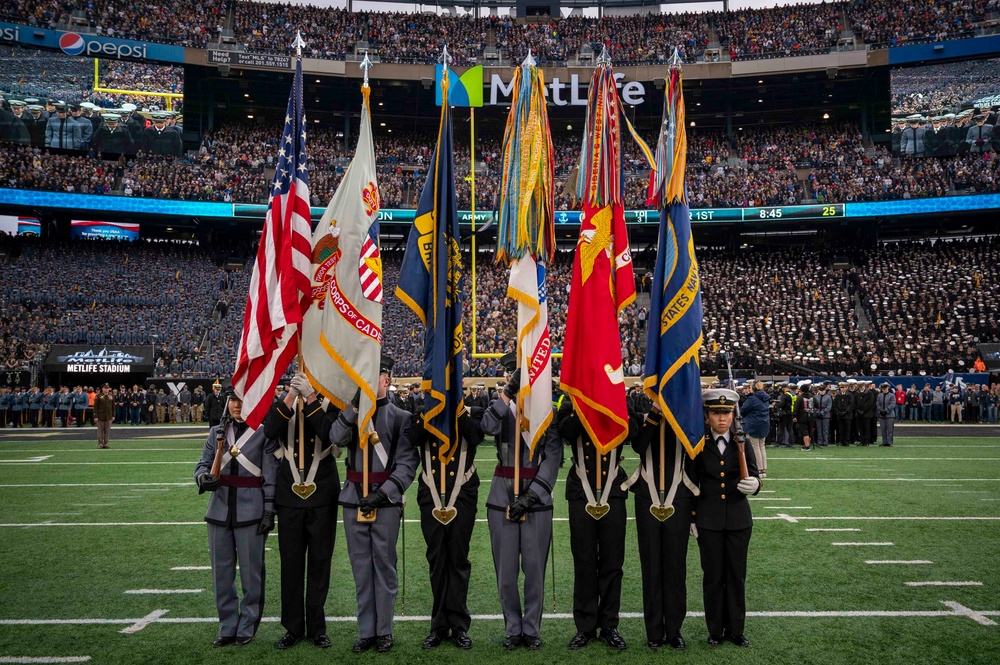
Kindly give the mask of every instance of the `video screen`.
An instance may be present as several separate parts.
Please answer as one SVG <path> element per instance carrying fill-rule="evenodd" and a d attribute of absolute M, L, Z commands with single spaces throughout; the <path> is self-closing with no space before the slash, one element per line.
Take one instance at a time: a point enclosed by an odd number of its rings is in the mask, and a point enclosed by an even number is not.
<path fill-rule="evenodd" d="M 176 127 L 179 136 L 183 118 L 184 73 L 181 67 L 104 58 L 95 58 L 14 46 L 2 46 L 0 50 L 0 59 L 5 64 L 0 70 L 0 106 L 15 116 L 14 125 L 0 136 L 5 142 L 38 148 L 135 154 L 142 145 L 142 132 L 151 126 L 154 115 L 163 114 L 169 127 Z M 113 132 L 131 134 L 128 142 Z M 113 119 L 117 121 L 113 127 L 108 122 Z"/>
<path fill-rule="evenodd" d="M 15 235 L 27 235 L 40 236 L 40 221 L 38 217 L 0 215 L 0 234 Z"/>
<path fill-rule="evenodd" d="M 71 220 L 71 238 L 76 239 L 93 239 L 133 241 L 138 240 L 140 235 L 139 223 L 128 223 L 85 220 Z"/>
<path fill-rule="evenodd" d="M 1000 98 L 1000 85 L 995 76 L 1000 58 L 894 69 L 891 73 L 892 132 L 892 149 L 895 154 L 905 157 L 941 157 L 970 154 L 985 155 L 1000 150 L 1000 130 L 994 135 Z"/>

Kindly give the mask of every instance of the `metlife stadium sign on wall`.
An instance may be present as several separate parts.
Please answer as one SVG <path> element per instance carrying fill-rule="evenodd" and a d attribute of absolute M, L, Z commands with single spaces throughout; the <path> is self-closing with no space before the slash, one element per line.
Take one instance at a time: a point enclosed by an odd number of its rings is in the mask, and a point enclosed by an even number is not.
<path fill-rule="evenodd" d="M 152 372 L 154 367 L 154 350 L 152 346 L 114 346 L 54 345 L 44 363 L 45 372 L 79 373 L 86 374 L 123 374 L 128 373 L 147 374 Z"/>
<path fill-rule="evenodd" d="M 184 47 L 134 41 L 70 32 L 65 32 L 0 22 L 0 43 L 16 43 L 33 47 L 60 50 L 69 55 L 138 60 L 147 60 L 180 63 L 184 63 Z"/>

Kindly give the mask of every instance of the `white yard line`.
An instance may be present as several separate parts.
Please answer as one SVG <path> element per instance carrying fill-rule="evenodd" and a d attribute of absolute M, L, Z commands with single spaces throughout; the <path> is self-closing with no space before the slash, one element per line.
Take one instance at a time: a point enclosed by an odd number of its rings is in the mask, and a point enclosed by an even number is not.
<path fill-rule="evenodd" d="M 790 501 L 793 499 L 788 498 L 764 497 L 748 497 L 748 500 L 753 501 Z"/>
<path fill-rule="evenodd" d="M 147 615 L 133 624 L 121 630 L 120 633 L 125 634 L 132 634 L 140 631 L 147 627 L 151 623 L 156 621 L 168 613 L 169 610 L 164 610 L 156 610 Z"/>
<path fill-rule="evenodd" d="M 80 503 L 75 504 L 71 504 L 72 506 L 77 507 L 112 507 L 118 504 L 112 503 L 88 504 Z"/>
<path fill-rule="evenodd" d="M 0 464 L 29 465 L 35 466 L 44 465 L 70 466 L 115 465 L 191 465 L 191 460 L 179 461 L 116 461 L 94 462 L 48 462 L 21 460 L 0 460 Z"/>
<path fill-rule="evenodd" d="M 5 664 L 24 664 L 47 663 L 82 663 L 91 661 L 91 656 L 44 657 L 0 656 L 0 663 Z"/>
<path fill-rule="evenodd" d="M 945 586 L 952 587 L 975 586 L 983 586 L 983 582 L 969 581 L 958 581 L 954 582 L 936 581 L 928 581 L 924 582 L 905 582 L 906 586 L 913 587 L 919 587 L 932 586 L 936 587 Z"/>
<path fill-rule="evenodd" d="M 1000 458 L 994 457 L 964 457 L 960 458 L 952 457 L 878 457 L 876 461 L 963 461 L 1000 461 Z M 819 461 L 836 462 L 848 464 L 856 464 L 860 461 L 870 461 L 868 460 L 861 460 L 840 458 L 834 457 L 806 456 L 772 457 L 769 454 L 769 461 Z"/>
<path fill-rule="evenodd" d="M 764 509 L 789 510 L 801 510 L 812 509 L 812 507 L 806 506 L 765 506 Z"/>
<path fill-rule="evenodd" d="M 864 563 L 871 565 L 916 565 L 933 564 L 933 562 L 928 560 L 868 560 Z"/>
<path fill-rule="evenodd" d="M 895 482 L 945 482 L 949 483 L 968 482 L 995 482 L 1000 481 L 1000 477 L 986 478 L 915 478 L 893 477 L 849 478 L 840 477 L 810 478 L 795 478 L 775 477 L 773 478 L 769 476 L 765 481 L 821 482 L 878 482 L 882 483 Z M 943 486 L 959 486 L 957 485 L 940 485 Z"/>
<path fill-rule="evenodd" d="M 211 570 L 211 566 L 177 566 L 170 569 L 172 571 L 204 571 Z"/>
<path fill-rule="evenodd" d="M 804 530 L 807 532 L 858 532 L 862 529 L 855 528 L 808 528 Z"/>
<path fill-rule="evenodd" d="M 833 546 L 894 546 L 894 543 L 890 542 L 834 542 L 830 544 Z"/>
<path fill-rule="evenodd" d="M 68 487 L 123 487 L 123 483 L 46 483 L 44 484 L 0 484 L 0 488 L 45 488 Z M 193 484 L 193 480 L 188 482 L 148 483 L 128 483 L 128 487 L 132 488 L 140 486 L 189 486 Z"/>
<path fill-rule="evenodd" d="M 791 517 L 780 513 L 775 516 L 756 516 L 754 521 L 768 521 L 781 520 L 795 523 L 806 520 L 839 521 L 1000 521 L 1000 516 L 969 516 L 957 517 L 923 516 L 800 516 Z M 0 528 L 57 527 L 102 527 L 165 526 L 203 526 L 205 521 L 176 521 L 172 522 L 75 522 L 0 523 Z M 568 522 L 568 517 L 553 517 L 554 522 Z M 406 519 L 406 523 L 420 523 L 420 519 Z M 796 507 L 776 506 L 771 508 L 786 510 Z M 476 522 L 486 523 L 488 519 L 478 518 Z M 143 498 L 137 496 L 116 498 Z M 635 517 L 629 517 L 628 521 L 633 521 Z"/>
<path fill-rule="evenodd" d="M 766 618 L 869 618 L 874 617 L 897 618 L 937 618 L 961 616 L 971 618 L 984 625 L 994 625 L 988 617 L 1000 615 L 1000 610 L 974 611 L 952 601 L 941 601 L 951 610 L 909 611 L 872 610 L 822 611 L 748 611 L 746 616 Z M 148 619 L 148 615 L 140 619 L 129 618 L 119 619 L 0 619 L 0 625 L 135 625 Z M 162 617 L 148 622 L 160 624 L 189 624 L 218 623 L 218 617 Z M 430 621 L 431 616 L 415 615 L 402 616 L 396 615 L 393 621 L 425 623 Z M 357 615 L 345 616 L 327 616 L 326 621 L 333 623 L 356 623 Z M 572 620 L 574 615 L 568 613 L 547 613 L 542 616 L 548 620 Z M 474 621 L 500 621 L 503 617 L 499 614 L 472 615 Z M 641 619 L 644 614 L 637 612 L 622 612 L 620 618 Z M 261 622 L 279 623 L 280 617 L 262 617 Z M 704 612 L 688 612 L 686 616 L 690 618 L 704 617 Z M 981 620 L 990 621 L 984 624 Z"/>
<path fill-rule="evenodd" d="M 980 624 L 986 626 L 997 626 L 996 622 L 986 617 L 984 613 L 975 611 L 955 601 L 941 601 L 945 606 L 952 608 L 957 615 L 967 617 Z"/>
<path fill-rule="evenodd" d="M 134 590 L 127 590 L 123 592 L 128 595 L 150 595 L 173 594 L 195 594 L 202 593 L 205 589 L 136 589 Z"/>

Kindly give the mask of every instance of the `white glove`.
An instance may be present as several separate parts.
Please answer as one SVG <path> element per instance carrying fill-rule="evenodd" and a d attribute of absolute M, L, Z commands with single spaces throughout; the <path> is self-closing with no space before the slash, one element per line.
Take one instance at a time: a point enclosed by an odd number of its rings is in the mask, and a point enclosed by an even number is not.
<path fill-rule="evenodd" d="M 758 478 L 752 476 L 740 481 L 737 485 L 737 489 L 745 495 L 751 495 L 757 492 L 760 486 L 760 482 Z"/>
<path fill-rule="evenodd" d="M 315 391 L 304 373 L 298 371 L 294 376 L 290 382 L 290 388 L 293 393 L 304 398 L 307 397 Z"/>
<path fill-rule="evenodd" d="M 692 522 L 690 526 L 689 532 L 691 537 L 692 535 L 696 540 L 699 536 L 698 530 L 696 524 Z"/>

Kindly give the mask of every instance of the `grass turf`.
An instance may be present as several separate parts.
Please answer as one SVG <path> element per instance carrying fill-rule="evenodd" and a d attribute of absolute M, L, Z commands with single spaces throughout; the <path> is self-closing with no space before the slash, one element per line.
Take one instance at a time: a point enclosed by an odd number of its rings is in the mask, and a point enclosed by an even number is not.
<path fill-rule="evenodd" d="M 959 616 L 750 616 L 746 625 L 752 648 L 706 647 L 704 618 L 689 615 L 684 630 L 688 651 L 652 654 L 646 647 L 641 617 L 623 617 L 620 627 L 630 646 L 624 654 L 613 654 L 601 643 L 571 654 L 565 646 L 575 630 L 570 618 L 544 619 L 542 651 L 507 654 L 501 649 L 502 620 L 473 620 L 474 651 L 461 653 L 449 644 L 430 652 L 419 649 L 430 623 L 398 619 L 395 630 L 396 646 L 390 656 L 350 654 L 349 648 L 356 637 L 354 589 L 342 529 L 338 530 L 327 616 L 346 618 L 328 624 L 334 647 L 326 652 L 305 644 L 280 654 L 271 647 L 284 631 L 276 621 L 263 622 L 255 642 L 244 650 L 210 648 L 217 628 L 209 570 L 171 571 L 172 566 L 208 566 L 203 496 L 199 496 L 191 478 L 203 437 L 120 440 L 112 433 L 112 449 L 98 452 L 87 428 L 76 442 L 7 437 L 0 441 L 0 540 L 4 572 L 0 579 L 0 620 L 139 619 L 156 610 L 169 610 L 164 619 L 202 618 L 201 623 L 154 623 L 132 635 L 119 632 L 129 624 L 0 625 L 0 656 L 90 656 L 99 663 L 297 662 L 467 662 L 489 657 L 524 663 L 652 662 L 815 663 L 995 663 L 1000 661 L 1000 628 Z M 1000 522 L 983 520 L 850 519 L 917 517 L 997 517 L 1000 498 L 1000 440 L 981 438 L 898 438 L 895 448 L 824 448 L 811 453 L 770 449 L 764 491 L 752 505 L 756 519 L 750 554 L 747 608 L 752 612 L 951 612 L 941 601 L 954 601 L 975 611 L 1000 611 L 1000 574 L 994 560 L 1000 544 Z M 555 514 L 555 604 L 551 584 L 551 561 L 546 583 L 546 613 L 571 613 L 573 580 L 566 507 L 559 485 Z M 417 522 L 408 522 L 405 535 L 405 615 L 428 616 L 431 604 L 423 539 Z M 478 522 L 471 548 L 472 576 L 469 603 L 473 615 L 500 614 L 486 525 Z M 633 521 L 628 524 L 621 612 L 641 615 L 641 587 Z M 269 539 L 266 617 L 280 616 L 277 537 Z M 699 554 L 692 539 L 688 559 L 688 611 L 702 611 Z M 477 457 L 484 482 L 478 518 L 485 519 L 485 490 L 492 467 L 492 449 L 483 447 Z M 184 595 L 125 595 L 129 589 L 204 589 L 203 593 Z M 908 587 L 907 581 L 979 581 L 982 587 Z M 180 522 L 174 525 L 108 526 L 47 526 L 43 523 Z M 866 560 L 931 560 L 927 565 L 867 565 Z M 418 520 L 414 485 L 408 492 L 407 520 Z M 892 546 L 833 546 L 835 542 L 892 542 Z M 857 532 L 808 532 L 811 528 L 857 528 Z M 4 463 L 48 455 L 42 462 Z M 630 454 L 625 467 L 632 470 L 636 457 Z"/>

